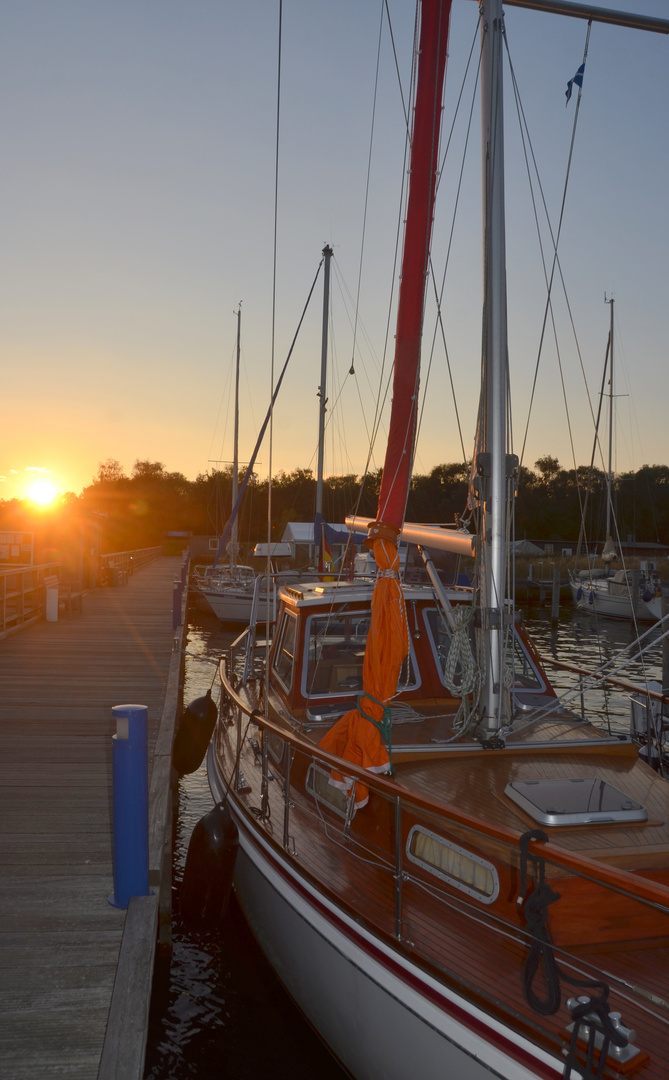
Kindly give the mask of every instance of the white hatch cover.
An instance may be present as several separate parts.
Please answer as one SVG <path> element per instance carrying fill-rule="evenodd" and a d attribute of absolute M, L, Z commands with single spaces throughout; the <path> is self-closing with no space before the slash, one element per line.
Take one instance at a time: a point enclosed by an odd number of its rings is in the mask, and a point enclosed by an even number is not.
<path fill-rule="evenodd" d="M 580 824 L 596 824 L 646 821 L 648 816 L 645 807 L 611 785 L 594 777 L 589 778 L 509 782 L 506 787 L 506 794 L 538 823 L 551 826 L 560 826 Z"/>

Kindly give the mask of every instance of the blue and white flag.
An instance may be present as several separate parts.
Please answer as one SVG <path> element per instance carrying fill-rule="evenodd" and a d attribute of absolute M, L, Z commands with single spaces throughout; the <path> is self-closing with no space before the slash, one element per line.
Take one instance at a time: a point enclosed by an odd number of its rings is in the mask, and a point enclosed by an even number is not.
<path fill-rule="evenodd" d="M 574 77 L 568 81 L 566 93 L 566 103 L 568 103 L 572 94 L 574 83 L 579 89 L 582 88 L 585 63 L 584 61 L 578 69 Z"/>

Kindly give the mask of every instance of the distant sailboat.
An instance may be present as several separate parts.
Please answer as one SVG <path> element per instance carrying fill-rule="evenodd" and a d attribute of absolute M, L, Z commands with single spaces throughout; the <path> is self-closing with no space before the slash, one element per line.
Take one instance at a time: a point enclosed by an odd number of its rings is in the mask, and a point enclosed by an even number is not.
<path fill-rule="evenodd" d="M 199 594 L 219 620 L 225 623 L 248 625 L 253 613 L 258 622 L 266 623 L 269 608 L 271 621 L 274 614 L 273 592 L 268 600 L 265 590 L 256 587 L 256 572 L 252 567 L 238 562 L 239 547 L 238 538 L 238 514 L 233 512 L 231 524 L 230 539 L 227 546 L 228 564 L 216 564 L 197 579 L 196 584 Z M 231 506 L 235 508 L 239 490 L 239 390 L 241 339 L 241 304 L 236 314 L 237 322 L 234 410 L 234 425 Z"/>
<path fill-rule="evenodd" d="M 610 306 L 610 326 L 605 371 L 608 365 L 609 382 L 608 462 L 606 476 L 606 515 L 605 542 L 600 556 L 605 566 L 604 570 L 597 572 L 590 569 L 571 574 L 570 585 L 573 602 L 577 608 L 603 616 L 653 623 L 662 617 L 661 582 L 659 576 L 651 572 L 622 568 L 612 573 L 609 566 L 619 558 L 612 538 L 613 496 L 613 476 L 612 465 L 614 410 L 614 300 L 612 296 L 607 302 Z"/>

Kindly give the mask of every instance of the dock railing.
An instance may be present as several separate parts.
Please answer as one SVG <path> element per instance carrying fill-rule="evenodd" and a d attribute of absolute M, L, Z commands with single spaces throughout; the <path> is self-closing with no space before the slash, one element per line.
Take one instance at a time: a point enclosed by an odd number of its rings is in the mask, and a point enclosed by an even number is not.
<path fill-rule="evenodd" d="M 63 582 L 61 562 L 49 562 L 30 566 L 0 568 L 0 640 L 7 636 L 32 624 L 45 617 L 45 578 L 56 577 Z M 162 546 L 144 548 L 110 553 L 100 556 L 100 585 L 122 585 L 134 571 L 162 555 Z"/>
<path fill-rule="evenodd" d="M 51 577 L 55 575 L 60 579 L 61 565 L 58 561 L 24 567 L 14 567 L 0 570 L 0 639 L 29 625 L 44 617 L 45 609 L 45 577 Z"/>
<path fill-rule="evenodd" d="M 100 559 L 101 584 L 114 584 L 118 580 L 114 575 L 115 570 L 125 576 L 130 575 L 137 569 L 162 555 L 162 546 L 155 546 L 141 549 L 132 549 L 125 551 L 103 554 Z"/>

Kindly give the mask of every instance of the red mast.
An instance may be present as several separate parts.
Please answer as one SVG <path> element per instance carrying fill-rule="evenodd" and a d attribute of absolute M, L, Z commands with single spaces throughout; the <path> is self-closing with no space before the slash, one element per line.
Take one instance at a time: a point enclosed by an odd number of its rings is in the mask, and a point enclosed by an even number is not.
<path fill-rule="evenodd" d="M 371 621 L 363 665 L 363 691 L 358 699 L 359 707 L 345 714 L 320 741 L 324 749 L 377 773 L 390 770 L 389 754 L 378 727 L 389 719 L 387 706 L 396 693 L 401 668 L 408 651 L 408 631 L 403 592 L 399 578 L 398 537 L 403 521 L 412 466 L 416 428 L 420 351 L 426 282 L 429 261 L 439 149 L 439 135 L 451 0 L 422 0 L 418 71 L 410 161 L 410 181 L 399 297 L 391 420 L 376 521 L 369 526 L 368 545 L 373 548 L 378 574 L 372 601 Z M 367 802 L 368 790 L 357 784 L 355 802 L 359 808 Z M 332 781 L 348 790 L 349 780 L 337 774 Z"/>
<path fill-rule="evenodd" d="M 410 180 L 399 295 L 394 367 L 393 394 L 390 427 L 377 513 L 377 522 L 370 526 L 370 541 L 379 533 L 379 524 L 391 526 L 395 539 L 403 521 L 412 466 L 416 427 L 421 337 L 434 208 L 443 89 L 447 50 L 451 0 L 422 0 L 418 71 L 410 159 Z M 391 534 L 384 529 L 381 535 L 391 538 Z"/>

